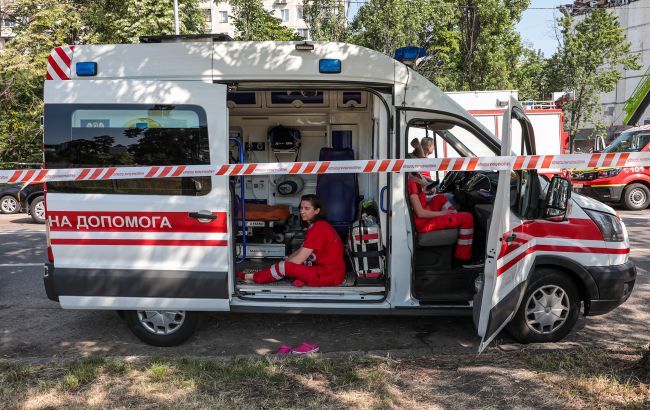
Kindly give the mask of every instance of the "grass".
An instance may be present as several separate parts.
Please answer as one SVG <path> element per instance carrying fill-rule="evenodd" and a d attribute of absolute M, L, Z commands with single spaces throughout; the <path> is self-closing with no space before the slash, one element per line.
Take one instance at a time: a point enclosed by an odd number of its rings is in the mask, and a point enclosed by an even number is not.
<path fill-rule="evenodd" d="M 156 408 L 295 408 L 316 409 L 350 407 L 354 408 L 493 407 L 629 408 L 644 409 L 650 404 L 650 354 L 647 347 L 628 346 L 617 350 L 589 348 L 552 351 L 525 350 L 507 353 L 496 351 L 479 356 L 470 355 L 456 356 L 447 355 L 402 358 L 359 356 L 324 357 L 319 355 L 296 358 L 265 357 L 255 358 L 235 358 L 227 361 L 191 358 L 159 357 L 129 361 L 92 357 L 72 362 L 37 365 L 0 362 L 0 401 L 4 408 Z"/>

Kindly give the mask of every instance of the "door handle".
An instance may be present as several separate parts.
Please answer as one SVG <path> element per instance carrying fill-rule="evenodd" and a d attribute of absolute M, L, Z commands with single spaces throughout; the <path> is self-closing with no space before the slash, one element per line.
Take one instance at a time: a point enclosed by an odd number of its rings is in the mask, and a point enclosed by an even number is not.
<path fill-rule="evenodd" d="M 201 210 L 197 212 L 190 212 L 188 217 L 196 219 L 200 222 L 204 223 L 208 223 L 212 221 L 217 219 L 217 215 L 215 215 L 211 212 L 207 210 Z"/>
<path fill-rule="evenodd" d="M 510 236 L 506 237 L 505 241 L 508 243 L 512 242 L 517 238 L 515 234 L 511 234 Z"/>

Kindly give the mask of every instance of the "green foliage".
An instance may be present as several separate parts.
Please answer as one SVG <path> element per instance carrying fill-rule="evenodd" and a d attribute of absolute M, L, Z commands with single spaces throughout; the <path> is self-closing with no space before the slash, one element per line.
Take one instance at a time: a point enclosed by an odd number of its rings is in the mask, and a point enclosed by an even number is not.
<path fill-rule="evenodd" d="M 559 19 L 563 41 L 559 49 L 549 61 L 550 66 L 554 67 L 550 81 L 562 90 L 570 90 L 574 92 L 574 100 L 563 107 L 568 117 L 571 137 L 575 136 L 579 128 L 587 121 L 598 123 L 597 113 L 600 109 L 599 94 L 613 91 L 621 76 L 619 66 L 626 70 L 637 70 L 641 68 L 638 54 L 629 53 L 631 46 L 619 24 L 616 16 L 603 9 L 595 9 L 577 24 L 571 16 Z"/>
<path fill-rule="evenodd" d="M 346 13 L 344 4 L 342 0 L 309 0 L 304 2 L 303 11 L 304 19 L 309 28 L 312 40 L 319 41 L 332 41 L 343 42 L 347 40 L 348 36 L 348 24 L 346 18 Z"/>
<path fill-rule="evenodd" d="M 249 41 L 269 41 L 274 40 L 278 41 L 299 40 L 301 37 L 296 34 L 292 29 L 282 26 L 280 19 L 275 17 L 265 9 L 261 0 L 228 0 L 233 13 L 233 24 L 236 30 L 236 40 Z M 220 3 L 220 0 L 215 0 L 216 4 Z"/>
<path fill-rule="evenodd" d="M 552 92 L 558 91 L 553 85 L 549 84 L 548 73 L 553 69 L 540 51 L 524 47 L 520 61 L 516 64 L 512 79 L 513 87 L 519 91 L 519 100 L 550 100 Z"/>
<path fill-rule="evenodd" d="M 139 35 L 174 34 L 173 17 L 173 4 L 168 0 L 141 0 L 93 2 L 54 0 L 16 0 L 8 3 L 2 11 L 3 18 L 16 24 L 12 29 L 15 37 L 8 41 L 0 59 L 0 99 L 1 103 L 0 118 L 0 162 L 42 162 L 40 149 L 42 134 L 40 123 L 43 107 L 43 86 L 46 70 L 47 58 L 54 47 L 68 44 L 125 43 L 137 42 Z M 200 33 L 204 31 L 203 16 L 199 9 L 199 0 L 182 0 L 179 5 L 180 29 L 182 33 Z"/>

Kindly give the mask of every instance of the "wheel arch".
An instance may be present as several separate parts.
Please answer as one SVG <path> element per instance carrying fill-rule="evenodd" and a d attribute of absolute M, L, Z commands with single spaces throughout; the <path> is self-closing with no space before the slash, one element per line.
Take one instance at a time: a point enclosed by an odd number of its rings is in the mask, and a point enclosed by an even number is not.
<path fill-rule="evenodd" d="M 540 255 L 536 257 L 533 269 L 546 268 L 551 268 L 562 272 L 571 278 L 578 290 L 580 298 L 585 304 L 585 314 L 587 314 L 589 309 L 589 300 L 598 299 L 599 292 L 597 285 L 592 277 L 585 267 L 571 259 L 563 256 L 553 255 Z"/>

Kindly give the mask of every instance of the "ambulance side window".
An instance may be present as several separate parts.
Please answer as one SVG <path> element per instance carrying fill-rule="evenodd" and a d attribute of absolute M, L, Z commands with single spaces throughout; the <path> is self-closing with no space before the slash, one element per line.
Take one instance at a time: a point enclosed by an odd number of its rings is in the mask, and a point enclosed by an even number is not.
<path fill-rule="evenodd" d="M 210 157 L 206 115 L 202 107 L 187 105 L 96 105 L 48 104 L 45 108 L 45 161 L 49 168 L 66 168 L 126 166 L 210 165 Z M 211 189 L 211 177 L 186 178 L 177 178 L 66 182 L 48 183 L 48 191 L 64 193 L 83 193 L 198 196 L 208 194 Z"/>
<path fill-rule="evenodd" d="M 539 197 L 539 185 L 537 171 L 533 169 L 531 170 L 521 170 L 512 172 L 511 185 L 511 210 L 516 214 L 525 219 L 534 219 L 537 215 L 537 206 L 538 202 L 535 197 Z M 512 148 L 513 152 L 517 155 L 535 155 L 535 147 L 527 144 L 526 139 L 534 138 L 532 127 L 530 123 L 520 119 L 513 119 L 512 124 L 513 141 Z"/>

